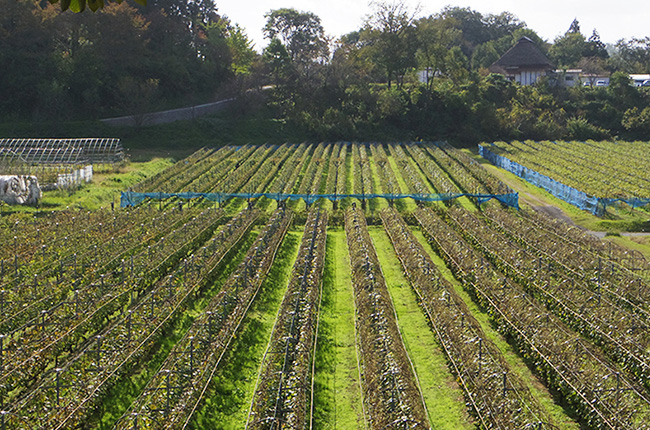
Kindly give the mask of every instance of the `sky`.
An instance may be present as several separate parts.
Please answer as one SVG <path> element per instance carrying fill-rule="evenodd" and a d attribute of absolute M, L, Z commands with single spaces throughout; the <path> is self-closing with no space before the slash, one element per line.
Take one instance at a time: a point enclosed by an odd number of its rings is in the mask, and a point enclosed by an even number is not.
<path fill-rule="evenodd" d="M 468 7 L 484 14 L 498 14 L 505 11 L 511 12 L 546 41 L 551 42 L 567 30 L 574 18 L 578 19 L 583 34 L 588 38 L 596 28 L 604 43 L 614 43 L 620 39 L 642 38 L 650 35 L 650 27 L 647 22 L 650 17 L 650 2 L 644 1 L 640 2 L 622 3 L 603 0 L 592 0 L 581 2 L 566 0 L 527 1 L 523 0 L 469 0 L 452 2 L 431 0 L 426 1 L 404 0 L 413 9 L 420 4 L 420 16 L 428 16 L 438 12 L 446 6 Z M 216 0 L 219 12 L 244 28 L 249 38 L 253 40 L 256 51 L 260 51 L 269 43 L 264 38 L 262 30 L 265 23 L 264 14 L 274 9 L 289 8 L 315 13 L 320 18 L 326 33 L 331 36 L 337 37 L 358 29 L 372 10 L 367 0 L 232 0 L 224 1 Z"/>

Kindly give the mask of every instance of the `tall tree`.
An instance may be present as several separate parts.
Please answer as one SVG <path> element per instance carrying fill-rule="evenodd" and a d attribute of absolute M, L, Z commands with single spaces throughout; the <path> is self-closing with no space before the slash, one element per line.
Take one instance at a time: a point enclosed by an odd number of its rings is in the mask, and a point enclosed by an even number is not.
<path fill-rule="evenodd" d="M 250 73 L 253 62 L 256 58 L 256 54 L 253 48 L 253 44 L 243 28 L 236 24 L 229 26 L 227 33 L 227 43 L 231 53 L 232 63 L 231 68 L 236 75 L 246 75 Z"/>
<path fill-rule="evenodd" d="M 438 74 L 443 75 L 447 74 L 446 54 L 454 46 L 458 45 L 462 35 L 459 29 L 457 28 L 453 19 L 444 19 L 439 17 L 431 16 L 430 17 L 419 19 L 416 23 L 416 31 L 418 42 L 417 60 L 420 67 L 426 71 L 427 75 L 427 86 L 431 88 L 434 76 Z"/>
<path fill-rule="evenodd" d="M 462 34 L 462 41 L 461 48 L 464 54 L 469 58 L 473 54 L 473 50 L 479 45 L 485 43 L 491 39 L 490 29 L 489 29 L 484 16 L 479 12 L 469 8 L 453 7 L 448 6 L 441 11 L 437 16 L 443 19 L 452 19 L 458 29 Z"/>
<path fill-rule="evenodd" d="M 603 59 L 608 59 L 609 55 L 606 48 L 606 45 L 601 41 L 600 36 L 595 28 L 587 41 L 584 54 L 585 57 L 597 57 Z"/>
<path fill-rule="evenodd" d="M 366 36 L 376 48 L 377 60 L 385 70 L 389 88 L 391 87 L 393 80 L 404 74 L 408 69 L 416 66 L 417 39 L 414 24 L 415 17 L 418 11 L 409 9 L 403 0 L 390 3 L 382 1 L 371 2 L 375 10 L 367 22 Z"/>
<path fill-rule="evenodd" d="M 574 18 L 569 28 L 565 34 L 565 35 L 572 34 L 580 34 L 581 32 L 580 25 L 577 19 L 578 18 Z"/>
<path fill-rule="evenodd" d="M 264 28 L 265 36 L 271 41 L 264 52 L 264 58 L 266 63 L 271 70 L 276 85 L 274 93 L 276 97 L 274 104 L 282 110 L 286 115 L 295 119 L 308 116 L 318 102 L 317 96 L 323 85 L 323 71 L 324 65 L 329 59 L 329 45 L 319 17 L 310 12 L 300 12 L 294 9 L 285 9 L 271 10 L 266 16 L 267 22 Z"/>
<path fill-rule="evenodd" d="M 585 53 L 587 46 L 587 42 L 584 35 L 580 31 L 580 27 L 577 19 L 574 19 L 566 33 L 562 36 L 556 38 L 553 45 L 549 50 L 549 55 L 551 59 L 558 67 L 567 68 L 576 67 Z"/>
<path fill-rule="evenodd" d="M 2 68 L 0 75 L 0 112 L 31 115 L 37 110 L 40 98 L 40 90 L 52 83 L 56 65 L 54 53 L 54 42 L 51 37 L 49 23 L 43 20 L 42 10 L 35 2 L 28 0 L 0 0 L 0 61 Z"/>
<path fill-rule="evenodd" d="M 87 6 L 94 12 L 100 9 L 104 8 L 105 5 L 112 4 L 107 0 L 48 0 L 53 4 L 60 3 L 61 10 L 65 11 L 69 9 L 75 12 L 83 12 Z M 137 4 L 145 5 L 147 4 L 147 0 L 134 0 Z M 115 0 L 116 4 L 121 4 L 123 0 Z"/>
<path fill-rule="evenodd" d="M 616 44 L 616 50 L 612 62 L 618 70 L 630 73 L 650 73 L 650 36 L 643 38 L 634 38 L 627 40 L 621 39 Z"/>
<path fill-rule="evenodd" d="M 304 65 L 317 60 L 328 56 L 329 51 L 326 37 L 319 17 L 311 12 L 301 12 L 291 8 L 284 8 L 271 11 L 265 15 L 267 22 L 264 28 L 265 37 L 272 40 L 276 38 L 281 41 L 293 61 Z"/>

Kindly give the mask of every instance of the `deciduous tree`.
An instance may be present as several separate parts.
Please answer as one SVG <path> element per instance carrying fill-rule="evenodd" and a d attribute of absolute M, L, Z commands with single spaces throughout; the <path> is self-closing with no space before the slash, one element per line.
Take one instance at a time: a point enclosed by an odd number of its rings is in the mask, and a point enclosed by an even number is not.
<path fill-rule="evenodd" d="M 85 10 L 86 6 L 94 12 L 100 9 L 104 8 L 105 5 L 110 4 L 110 0 L 48 0 L 53 4 L 60 3 L 61 10 L 65 11 L 69 9 L 74 12 L 82 12 Z M 146 5 L 147 0 L 133 0 L 137 3 L 142 5 Z M 114 0 L 114 3 L 121 4 L 123 0 Z"/>
<path fill-rule="evenodd" d="M 304 65 L 317 60 L 327 57 L 329 53 L 327 41 L 321 22 L 320 18 L 311 12 L 301 12 L 291 8 L 284 8 L 271 11 L 265 15 L 267 22 L 264 28 L 265 35 L 269 40 L 278 39 L 283 44 L 292 61 Z"/>
<path fill-rule="evenodd" d="M 404 75 L 407 70 L 416 66 L 417 39 L 414 24 L 415 17 L 418 11 L 409 9 L 404 1 L 400 0 L 390 3 L 382 1 L 371 2 L 375 12 L 369 18 L 365 32 L 365 36 L 375 48 L 376 60 L 385 70 L 389 89 L 394 80 L 398 78 L 398 84 L 402 85 L 399 77 Z"/>

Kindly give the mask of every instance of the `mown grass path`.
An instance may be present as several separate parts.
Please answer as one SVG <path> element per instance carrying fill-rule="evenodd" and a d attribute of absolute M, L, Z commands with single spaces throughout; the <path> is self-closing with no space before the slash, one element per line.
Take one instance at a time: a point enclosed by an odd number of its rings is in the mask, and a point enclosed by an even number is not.
<path fill-rule="evenodd" d="M 451 272 L 442 259 L 437 255 L 428 242 L 420 229 L 413 227 L 412 232 L 423 246 L 444 277 L 452 284 L 457 293 L 467 305 L 475 319 L 480 323 L 485 334 L 499 349 L 511 368 L 521 379 L 526 382 L 531 393 L 548 412 L 557 424 L 564 430 L 579 430 L 580 427 L 567 411 L 555 402 L 552 395 L 539 379 L 531 371 L 516 351 L 496 329 L 492 326 L 490 318 L 487 313 L 483 312 L 472 300 L 468 293 L 463 289 L 461 284 L 454 278 Z"/>
<path fill-rule="evenodd" d="M 340 228 L 328 228 L 327 239 L 326 260 L 324 272 L 323 289 L 316 356 L 314 422 L 316 429 L 332 429 L 351 430 L 364 428 L 355 339 L 355 314 L 353 290 L 345 232 Z"/>
<path fill-rule="evenodd" d="M 462 391 L 447 367 L 445 355 L 436 341 L 424 315 L 417 302 L 417 298 L 403 272 L 399 261 L 388 236 L 382 228 L 370 226 L 368 231 L 374 243 L 381 266 L 398 318 L 398 323 L 404 343 L 415 369 L 426 404 L 432 428 L 446 430 L 475 429 L 467 412 Z"/>
<path fill-rule="evenodd" d="M 295 228 L 288 231 L 267 277 L 261 287 L 260 291 L 244 321 L 241 331 L 236 336 L 235 342 L 229 349 L 222 368 L 218 370 L 212 382 L 203 406 L 197 413 L 191 423 L 191 428 L 200 429 L 243 429 L 252 397 L 259 368 L 264 352 L 267 347 L 280 304 L 285 293 L 293 264 L 296 259 L 302 235 L 302 228 Z"/>

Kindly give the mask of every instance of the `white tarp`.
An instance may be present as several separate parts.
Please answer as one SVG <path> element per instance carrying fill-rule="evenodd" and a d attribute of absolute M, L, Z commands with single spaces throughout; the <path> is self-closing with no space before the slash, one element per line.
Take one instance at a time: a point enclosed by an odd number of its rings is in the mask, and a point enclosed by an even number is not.
<path fill-rule="evenodd" d="M 32 205 L 37 203 L 41 197 L 41 190 L 36 177 L 35 176 L 13 175 L 0 175 L 0 200 L 1 200 L 11 205 L 22 204 L 27 204 Z"/>
<path fill-rule="evenodd" d="M 56 187 L 60 189 L 72 187 L 80 185 L 83 181 L 87 183 L 91 181 L 93 176 L 93 165 L 88 165 L 82 168 L 77 169 L 70 173 L 66 174 L 59 174 L 57 180 Z"/>

